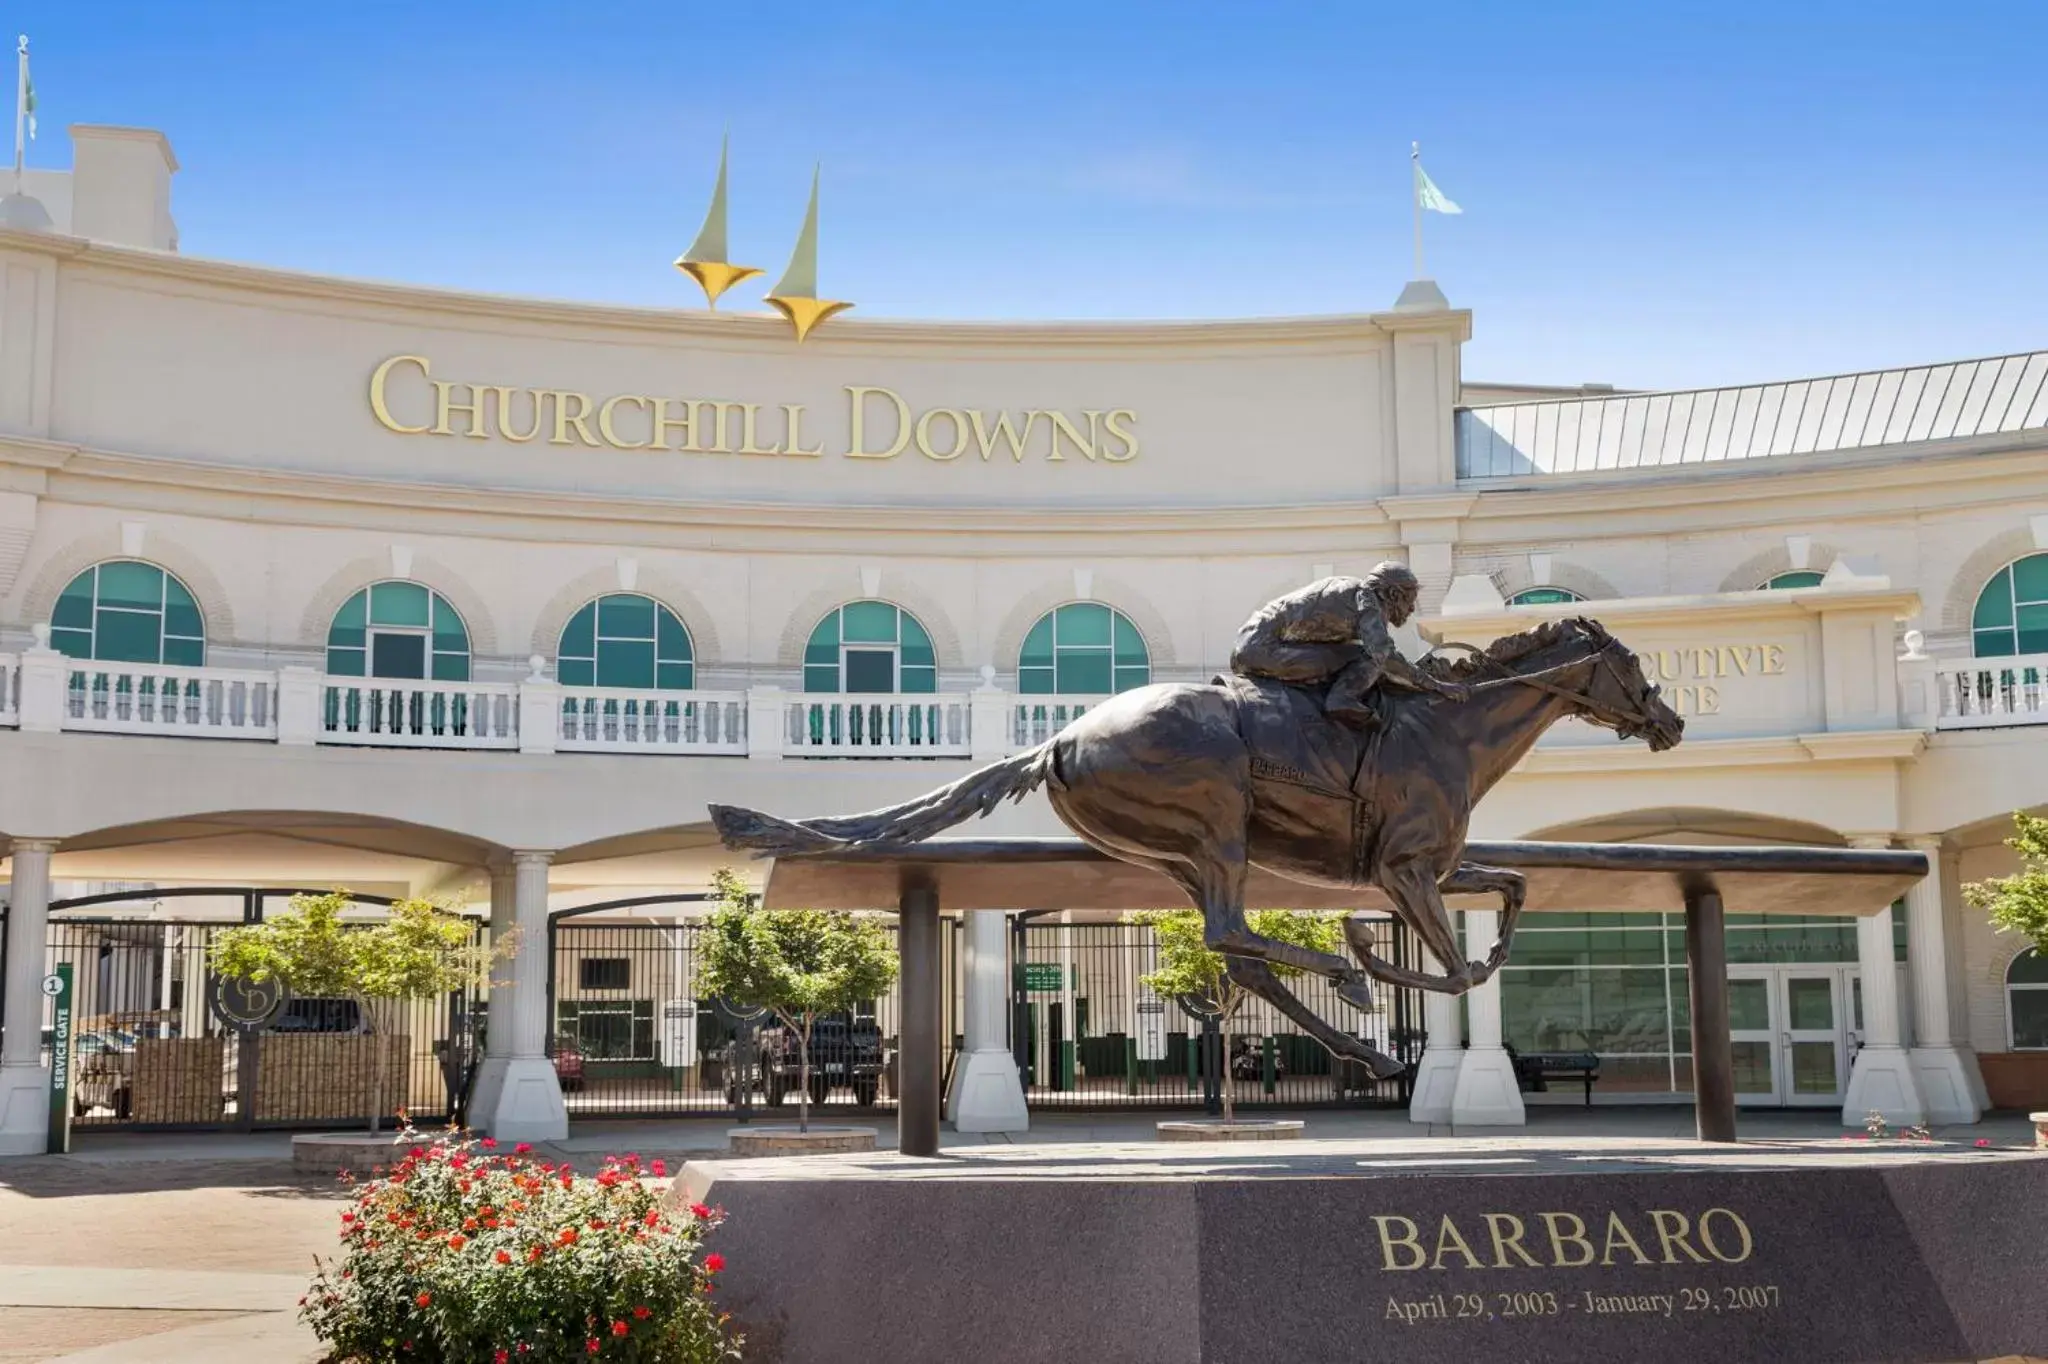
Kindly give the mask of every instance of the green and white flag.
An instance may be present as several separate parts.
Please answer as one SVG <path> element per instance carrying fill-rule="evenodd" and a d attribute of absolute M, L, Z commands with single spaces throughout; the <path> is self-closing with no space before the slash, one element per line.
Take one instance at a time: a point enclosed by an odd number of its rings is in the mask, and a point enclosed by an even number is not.
<path fill-rule="evenodd" d="M 1430 178 L 1417 158 L 1414 162 L 1415 192 L 1419 208 L 1446 214 L 1462 214 L 1460 206 L 1443 194 Z"/>

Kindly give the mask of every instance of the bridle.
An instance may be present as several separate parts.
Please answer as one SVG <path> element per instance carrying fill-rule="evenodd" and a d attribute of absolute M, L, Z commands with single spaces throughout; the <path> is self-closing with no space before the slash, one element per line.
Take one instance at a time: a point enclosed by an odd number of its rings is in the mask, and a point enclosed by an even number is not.
<path fill-rule="evenodd" d="M 1589 692 L 1556 685 L 1547 679 L 1591 662 L 1606 669 L 1623 695 L 1628 693 L 1628 684 L 1612 654 L 1620 645 L 1617 639 L 1607 636 L 1588 656 L 1527 674 L 1516 673 L 1478 647 L 1458 641 L 1440 641 L 1435 648 L 1464 649 L 1485 666 L 1495 669 L 1501 676 L 1471 685 L 1473 691 L 1488 690 L 1512 684 L 1524 685 L 1558 697 L 1583 710 L 1591 719 L 1612 726 L 1622 738 L 1635 737 L 1649 728 L 1652 722 L 1647 714 L 1624 715 L 1600 703 Z"/>

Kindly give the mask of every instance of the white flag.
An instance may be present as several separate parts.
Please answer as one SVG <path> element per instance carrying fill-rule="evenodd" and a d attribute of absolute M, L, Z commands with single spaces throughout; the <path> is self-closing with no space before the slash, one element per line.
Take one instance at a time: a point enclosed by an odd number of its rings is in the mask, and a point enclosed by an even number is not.
<path fill-rule="evenodd" d="M 1415 189 L 1417 202 L 1420 208 L 1447 214 L 1462 214 L 1462 209 L 1441 192 L 1421 166 L 1418 158 L 1414 163 Z"/>

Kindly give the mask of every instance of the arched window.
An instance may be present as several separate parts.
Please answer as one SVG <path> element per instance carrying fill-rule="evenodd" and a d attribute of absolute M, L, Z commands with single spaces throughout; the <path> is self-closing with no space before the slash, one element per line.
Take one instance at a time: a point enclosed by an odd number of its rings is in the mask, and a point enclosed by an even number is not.
<path fill-rule="evenodd" d="M 935 653 L 928 632 L 914 617 L 889 602 L 865 600 L 847 604 L 827 614 L 814 628 L 805 651 L 804 689 L 813 693 L 932 693 L 936 691 Z"/>
<path fill-rule="evenodd" d="M 2048 960 L 2037 949 L 2029 949 L 2012 960 L 2006 973 L 2010 1044 L 2013 1049 L 2048 1049 Z"/>
<path fill-rule="evenodd" d="M 1126 615 L 1101 604 L 1083 602 L 1063 605 L 1041 617 L 1029 631 L 1020 650 L 1018 667 L 1019 691 L 1025 694 L 1102 695 L 1149 684 L 1149 654 L 1141 632 Z"/>
<path fill-rule="evenodd" d="M 1974 653 L 1980 657 L 2002 657 L 2048 653 L 2048 553 L 2030 555 L 2004 567 L 1989 580 L 1977 599 L 1972 622 Z"/>
<path fill-rule="evenodd" d="M 372 585 L 351 596 L 335 614 L 327 640 L 327 670 L 330 675 L 424 680 L 469 681 L 470 647 L 466 627 L 455 607 L 438 593 L 410 581 L 383 581 Z"/>
<path fill-rule="evenodd" d="M 51 646 L 67 656 L 91 660 L 200 666 L 205 662 L 204 624 L 193 595 L 179 580 L 153 564 L 131 560 L 112 560 L 95 565 L 76 576 L 61 594 L 51 614 Z"/>
<path fill-rule="evenodd" d="M 644 595 L 619 593 L 604 596 L 581 607 L 564 627 L 558 647 L 557 676 L 563 685 L 672 690 L 687 690 L 694 686 L 693 646 L 688 631 L 673 611 Z"/>
<path fill-rule="evenodd" d="M 1816 587 L 1821 585 L 1824 580 L 1824 573 L 1808 570 L 1796 570 L 1775 575 L 1760 585 L 1758 590 L 1784 590 Z"/>
<path fill-rule="evenodd" d="M 1546 605 L 1584 601 L 1581 595 L 1568 589 L 1546 586 L 1527 589 L 1512 596 L 1506 604 L 1513 606 Z"/>

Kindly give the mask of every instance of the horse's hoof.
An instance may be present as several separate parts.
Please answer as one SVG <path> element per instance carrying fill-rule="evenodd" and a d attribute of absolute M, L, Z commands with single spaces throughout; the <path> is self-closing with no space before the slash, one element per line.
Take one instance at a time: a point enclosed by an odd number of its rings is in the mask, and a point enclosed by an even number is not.
<path fill-rule="evenodd" d="M 1368 922 L 1358 918 L 1348 917 L 1343 922 L 1343 931 L 1348 947 L 1361 966 L 1370 966 L 1375 942 L 1374 934 Z"/>
<path fill-rule="evenodd" d="M 1363 1012 L 1371 1013 L 1375 1007 L 1375 1000 L 1369 978 L 1358 976 L 1341 981 L 1335 988 L 1335 993 L 1340 1000 Z"/>
<path fill-rule="evenodd" d="M 1387 1080 L 1397 1077 L 1407 1069 L 1406 1065 L 1397 1059 L 1373 1050 L 1363 1061 L 1374 1080 Z"/>

